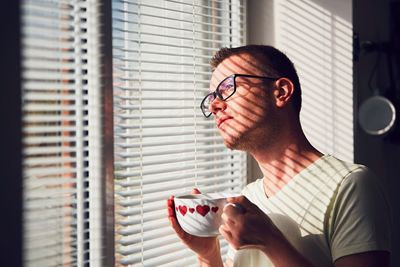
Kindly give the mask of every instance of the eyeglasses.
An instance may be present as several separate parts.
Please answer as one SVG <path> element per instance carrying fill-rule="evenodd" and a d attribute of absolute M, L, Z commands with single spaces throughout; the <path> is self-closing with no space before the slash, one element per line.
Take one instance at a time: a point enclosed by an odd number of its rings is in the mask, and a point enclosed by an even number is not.
<path fill-rule="evenodd" d="M 222 100 L 225 101 L 233 95 L 236 91 L 237 77 L 256 78 L 263 79 L 276 80 L 280 78 L 267 77 L 265 76 L 259 76 L 244 74 L 232 74 L 221 81 L 216 88 L 215 91 L 210 93 L 205 96 L 200 105 L 203 115 L 207 118 L 211 116 L 212 112 L 210 112 L 210 105 L 217 97 Z"/>

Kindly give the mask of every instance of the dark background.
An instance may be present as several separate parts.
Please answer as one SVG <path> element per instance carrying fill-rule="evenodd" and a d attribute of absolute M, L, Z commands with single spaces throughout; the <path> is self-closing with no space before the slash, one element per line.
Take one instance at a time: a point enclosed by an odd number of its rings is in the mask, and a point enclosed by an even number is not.
<path fill-rule="evenodd" d="M 385 55 L 381 54 L 381 58 L 374 78 L 374 85 L 381 87 L 386 96 L 396 103 L 397 113 L 397 121 L 395 130 L 388 135 L 383 137 L 372 136 L 365 133 L 359 126 L 357 120 L 357 116 L 358 108 L 363 101 L 372 95 L 368 87 L 368 80 L 378 55 L 379 51 L 369 51 L 371 52 L 360 51 L 358 61 L 354 62 L 354 128 L 354 158 L 355 162 L 364 164 L 371 168 L 380 178 L 387 190 L 391 201 L 393 217 L 392 238 L 392 245 L 393 249 L 392 258 L 392 266 L 400 266 L 400 174 L 400 98 L 400 56 L 399 52 L 400 44 L 399 40 L 400 36 L 400 1 L 380 0 L 371 0 L 367 1 L 357 0 L 353 0 L 353 24 L 354 32 L 358 34 L 360 42 L 367 41 L 371 41 L 378 44 L 387 44 L 390 48 L 395 84 L 390 84 L 389 71 Z"/>

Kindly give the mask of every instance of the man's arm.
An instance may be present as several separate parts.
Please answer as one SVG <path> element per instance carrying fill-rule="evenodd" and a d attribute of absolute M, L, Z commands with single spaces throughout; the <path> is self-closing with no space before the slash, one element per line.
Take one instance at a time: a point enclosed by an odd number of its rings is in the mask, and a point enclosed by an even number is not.
<path fill-rule="evenodd" d="M 390 265 L 390 253 L 387 251 L 370 251 L 372 252 L 367 252 L 350 255 L 342 257 L 336 260 L 334 264 L 335 267 L 389 267 Z"/>
<path fill-rule="evenodd" d="M 334 265 L 336 267 L 362 266 L 369 267 L 385 267 L 390 266 L 390 241 L 391 237 L 390 230 L 392 225 L 391 214 L 391 209 L 384 189 L 377 178 L 367 169 L 360 168 L 349 175 L 343 182 L 340 187 L 331 213 L 332 223 L 331 254 L 335 260 Z"/>

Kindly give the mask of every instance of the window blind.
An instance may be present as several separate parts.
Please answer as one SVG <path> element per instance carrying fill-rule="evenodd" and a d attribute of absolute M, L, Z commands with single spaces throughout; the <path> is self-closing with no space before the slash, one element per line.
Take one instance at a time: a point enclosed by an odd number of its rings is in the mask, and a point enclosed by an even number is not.
<path fill-rule="evenodd" d="M 196 256 L 183 246 L 173 232 L 168 223 L 165 203 L 169 195 L 188 194 L 193 187 L 197 187 L 204 193 L 217 191 L 240 192 L 245 182 L 246 168 L 246 156 L 242 153 L 229 150 L 225 148 L 212 119 L 206 120 L 199 109 L 200 101 L 208 91 L 211 74 L 209 61 L 214 53 L 221 47 L 242 45 L 245 41 L 245 2 L 237 0 L 227 1 L 196 0 L 192 1 L 116 0 L 112 2 L 113 30 L 113 54 L 115 147 L 116 252 L 117 265 L 142 266 L 189 266 L 196 265 Z M 221 240 L 223 254 L 227 249 L 227 244 Z"/>
<path fill-rule="evenodd" d="M 100 152 L 101 146 L 99 72 L 99 52 L 97 10 L 98 3 L 94 0 L 22 0 L 21 5 L 22 27 L 22 70 L 23 156 L 23 174 L 24 178 L 23 199 L 23 212 L 24 266 L 100 266 L 101 250 L 101 183 L 101 162 Z"/>

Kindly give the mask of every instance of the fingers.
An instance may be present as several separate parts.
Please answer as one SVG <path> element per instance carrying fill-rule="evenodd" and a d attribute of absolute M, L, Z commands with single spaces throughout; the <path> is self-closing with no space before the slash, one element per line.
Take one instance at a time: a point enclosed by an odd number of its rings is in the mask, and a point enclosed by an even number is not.
<path fill-rule="evenodd" d="M 178 222 L 175 217 L 169 217 L 169 221 L 171 226 L 177 235 L 181 240 L 186 240 L 188 239 L 188 235 L 180 226 Z"/>
<path fill-rule="evenodd" d="M 173 229 L 181 239 L 185 239 L 186 233 L 180 226 L 176 218 L 175 210 L 174 197 L 175 196 L 170 196 L 168 200 L 167 201 L 168 217 L 170 224 Z"/>
<path fill-rule="evenodd" d="M 175 212 L 174 197 L 175 196 L 170 196 L 167 202 L 168 218 L 170 222 L 172 227 L 173 227 L 175 231 L 179 228 L 180 228 L 179 224 L 177 221 Z"/>
<path fill-rule="evenodd" d="M 243 205 L 247 205 L 246 201 L 249 201 L 244 196 L 240 196 L 238 197 L 232 197 L 227 199 L 227 204 L 224 205 L 222 216 L 221 216 L 224 223 L 230 225 L 234 225 L 238 215 L 239 216 L 245 214 L 247 211 Z"/>
<path fill-rule="evenodd" d="M 236 249 L 239 248 L 237 236 L 240 232 L 245 214 L 247 212 L 243 205 L 247 199 L 241 196 L 237 197 L 228 198 L 227 201 L 228 202 L 224 207 L 221 217 L 224 223 L 220 226 L 219 231 L 221 234 L 227 241 L 230 244 Z"/>
<path fill-rule="evenodd" d="M 230 203 L 240 204 L 242 207 L 246 209 L 246 208 L 251 206 L 253 205 L 246 197 L 242 195 L 243 196 L 233 197 L 227 198 L 227 202 Z"/>
<path fill-rule="evenodd" d="M 232 247 L 236 250 L 239 250 L 241 247 L 240 243 L 238 242 L 237 238 L 235 238 L 231 231 L 224 226 L 220 226 L 219 231 L 220 233 L 223 237 L 230 245 Z"/>
<path fill-rule="evenodd" d="M 235 249 L 239 249 L 240 247 L 239 238 L 238 240 L 238 235 L 240 235 L 240 230 L 237 228 L 241 228 L 240 225 L 240 221 L 239 223 L 233 219 L 228 218 L 226 214 L 224 212 L 221 216 L 225 217 L 224 223 L 219 227 L 219 231 L 220 233 L 229 244 Z M 235 208 L 230 207 L 233 209 Z"/>
<path fill-rule="evenodd" d="M 224 224 L 220 226 L 219 229 L 220 234 L 224 237 L 224 239 L 230 243 L 232 239 L 232 234 L 228 227 Z"/>
<path fill-rule="evenodd" d="M 223 222 L 223 225 L 225 225 L 231 226 L 235 225 L 235 220 L 234 222 L 235 216 L 235 211 L 232 210 L 235 208 L 229 207 L 231 208 L 226 207 L 225 206 L 221 215 L 221 218 Z"/>
<path fill-rule="evenodd" d="M 171 226 L 178 236 L 179 238 L 184 239 L 185 239 L 186 233 L 180 226 L 176 218 L 174 217 L 169 217 L 169 221 Z"/>
<path fill-rule="evenodd" d="M 227 203 L 224 207 L 224 212 L 226 212 L 232 214 L 243 214 L 247 211 L 246 210 L 241 204 L 235 203 Z"/>
<path fill-rule="evenodd" d="M 191 194 L 201 194 L 200 190 L 198 188 L 194 188 L 191 190 Z"/>
<path fill-rule="evenodd" d="M 245 212 L 242 206 L 238 204 L 234 203 L 229 203 L 224 206 L 221 218 L 223 222 L 222 226 L 223 226 L 221 230 L 224 230 L 225 233 L 229 233 L 230 229 L 234 229 L 235 228 L 237 223 L 240 223 L 241 219 Z"/>
<path fill-rule="evenodd" d="M 227 203 L 229 204 L 233 204 L 237 209 L 240 213 L 252 212 L 256 206 L 244 196 L 239 196 L 237 197 L 233 197 L 227 198 Z"/>
<path fill-rule="evenodd" d="M 168 213 L 168 217 L 174 217 L 175 219 L 175 209 L 174 200 L 174 196 L 170 196 L 168 200 L 167 201 L 167 207 Z"/>

